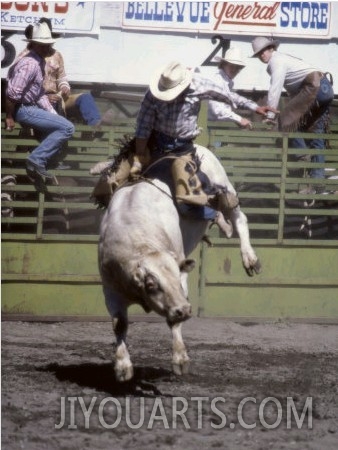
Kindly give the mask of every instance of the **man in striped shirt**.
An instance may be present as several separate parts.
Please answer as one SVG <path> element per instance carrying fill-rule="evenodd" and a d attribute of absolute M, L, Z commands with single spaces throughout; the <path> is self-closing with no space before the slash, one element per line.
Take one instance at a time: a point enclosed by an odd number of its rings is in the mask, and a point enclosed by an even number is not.
<path fill-rule="evenodd" d="M 76 114 L 87 124 L 93 127 L 93 137 L 98 137 L 100 134 L 99 130 L 102 123 L 101 115 L 99 110 L 91 93 L 71 93 L 71 88 L 65 70 L 64 62 L 62 54 L 50 45 L 49 52 L 45 59 L 44 89 L 51 103 L 56 111 L 60 114 L 66 117 Z M 52 24 L 50 19 L 43 17 L 39 19 L 39 23 L 45 22 L 48 26 L 53 36 Z M 31 38 L 33 25 L 28 25 L 25 30 L 25 35 L 27 39 Z M 18 55 L 18 60 L 29 53 L 31 44 L 28 44 L 26 48 Z"/>
<path fill-rule="evenodd" d="M 6 93 L 6 128 L 11 131 L 14 127 L 15 121 L 24 126 L 30 127 L 38 131 L 41 136 L 41 142 L 31 153 L 27 159 L 26 168 L 28 176 L 34 181 L 49 179 L 54 177 L 47 169 L 49 164 L 60 152 L 64 144 L 70 139 L 74 132 L 74 127 L 72 123 L 56 113 L 43 88 L 45 57 L 49 53 L 51 45 L 55 42 L 46 23 L 37 23 L 33 29 L 32 38 L 27 40 L 31 45 L 31 51 L 11 67 L 8 74 Z"/>

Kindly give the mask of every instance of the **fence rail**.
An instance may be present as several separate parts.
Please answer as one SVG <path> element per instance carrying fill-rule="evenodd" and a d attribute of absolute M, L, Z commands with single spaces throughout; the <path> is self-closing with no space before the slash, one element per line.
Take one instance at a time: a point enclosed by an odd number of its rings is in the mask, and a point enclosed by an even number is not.
<path fill-rule="evenodd" d="M 333 245 L 332 240 L 338 240 L 337 209 L 338 175 L 338 126 L 329 136 L 330 147 L 324 151 L 326 160 L 325 164 L 312 163 L 307 157 L 316 154 L 316 150 L 299 151 L 288 147 L 289 137 L 311 137 L 319 135 L 303 134 L 283 134 L 266 130 L 248 131 L 230 129 L 217 123 L 208 123 L 209 147 L 213 149 L 221 161 L 230 179 L 238 191 L 244 212 L 248 215 L 253 239 L 267 241 L 273 244 L 290 244 L 289 240 L 297 239 L 304 245 L 313 245 L 316 238 L 321 240 L 320 245 Z M 98 161 L 114 156 L 117 150 L 118 142 L 125 135 L 133 133 L 133 127 L 130 123 L 124 126 L 104 128 L 102 138 L 92 140 L 88 126 L 78 126 L 74 136 L 67 146 L 65 161 L 71 169 L 52 171 L 55 176 L 54 181 L 45 192 L 38 193 L 26 175 L 25 162 L 28 152 L 37 145 L 36 139 L 19 136 L 21 129 L 17 126 L 13 134 L 2 130 L 2 179 L 13 176 L 12 183 L 2 184 L 2 190 L 9 195 L 2 203 L 2 240 L 18 239 L 22 233 L 36 239 L 50 239 L 52 234 L 58 234 L 57 239 L 86 239 L 98 233 L 98 223 L 100 215 L 93 204 L 90 195 L 97 179 L 89 174 L 89 168 Z M 326 175 L 325 180 L 309 178 L 307 172 L 314 167 L 324 167 Z M 306 188 L 310 184 L 315 188 L 320 186 L 323 193 L 307 193 Z M 304 155 L 304 160 L 294 161 L 293 155 Z M 77 223 L 80 219 L 82 226 Z"/>

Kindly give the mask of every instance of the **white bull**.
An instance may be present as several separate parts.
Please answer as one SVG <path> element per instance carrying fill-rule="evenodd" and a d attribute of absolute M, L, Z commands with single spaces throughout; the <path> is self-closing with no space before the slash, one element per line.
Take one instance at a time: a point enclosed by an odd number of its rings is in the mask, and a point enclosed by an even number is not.
<path fill-rule="evenodd" d="M 106 305 L 112 319 L 117 342 L 115 358 L 115 373 L 118 380 L 123 381 L 131 379 L 133 375 L 133 367 L 126 344 L 128 321 L 127 309 L 132 304 L 139 304 L 148 312 L 153 311 L 165 317 L 172 332 L 173 342 L 173 353 L 172 362 L 174 372 L 179 375 L 187 372 L 189 367 L 189 358 L 182 338 L 181 329 L 182 322 L 191 316 L 191 306 L 188 300 L 187 275 L 194 267 L 194 261 L 187 258 L 201 240 L 208 226 L 208 222 L 204 220 L 191 220 L 179 216 L 171 195 L 168 185 L 157 179 L 152 182 L 144 181 L 125 186 L 116 191 L 102 220 L 99 247 L 99 267 L 102 279 Z M 240 248 L 244 267 L 250 275 L 260 272 L 260 263 L 250 243 L 246 217 L 239 206 L 231 212 L 230 219 L 240 239 Z M 204 147 L 196 146 L 198 155 L 201 159 L 201 170 L 216 184 L 227 187 L 229 191 L 235 192 L 224 171 L 223 167 L 215 156 Z"/>

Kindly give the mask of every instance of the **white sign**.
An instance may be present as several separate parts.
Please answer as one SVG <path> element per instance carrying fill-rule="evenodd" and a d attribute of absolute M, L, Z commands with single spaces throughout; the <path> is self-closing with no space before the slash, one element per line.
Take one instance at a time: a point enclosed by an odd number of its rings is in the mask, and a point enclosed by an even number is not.
<path fill-rule="evenodd" d="M 145 1 L 143 2 L 123 2 L 123 10 L 122 27 L 132 29 L 177 31 L 184 32 L 217 33 L 235 35 L 243 34 L 248 35 L 265 35 L 314 38 L 330 38 L 337 35 L 336 24 L 331 16 L 331 2 L 268 2 L 264 1 L 244 2 L 239 1 L 225 2 L 206 2 L 202 1 L 188 2 L 165 2 Z"/>
<path fill-rule="evenodd" d="M 99 14 L 99 3 L 95 2 L 79 2 L 1 2 L 1 28 L 4 30 L 19 30 L 23 31 L 28 25 L 38 22 L 41 17 L 48 17 L 52 22 L 53 32 L 60 33 L 87 34 L 99 34 L 100 29 Z"/>

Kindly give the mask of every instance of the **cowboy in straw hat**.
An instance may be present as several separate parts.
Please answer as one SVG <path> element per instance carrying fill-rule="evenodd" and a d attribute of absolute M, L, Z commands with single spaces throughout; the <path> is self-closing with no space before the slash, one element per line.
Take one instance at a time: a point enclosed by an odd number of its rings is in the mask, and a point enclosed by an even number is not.
<path fill-rule="evenodd" d="M 286 132 L 295 131 L 318 133 L 323 133 L 327 132 L 329 117 L 329 105 L 334 98 L 334 94 L 331 83 L 322 71 L 298 58 L 276 51 L 279 45 L 278 41 L 264 37 L 256 37 L 252 43 L 253 53 L 252 57 L 255 57 L 267 65 L 267 71 L 271 78 L 270 86 L 268 94 L 268 106 L 277 109 L 283 87 L 284 87 L 289 97 L 289 101 L 281 112 L 279 119 L 279 126 L 281 130 Z M 325 150 L 325 141 L 321 139 L 310 139 L 309 144 L 310 148 L 315 148 L 321 150 Z M 324 168 L 315 168 L 310 171 L 310 178 L 325 178 Z M 304 139 L 290 139 L 290 147 L 297 148 L 307 148 Z M 325 156 L 320 153 L 311 157 L 312 162 L 325 163 Z M 275 122 L 275 116 L 274 112 L 268 112 L 268 120 Z"/>
<path fill-rule="evenodd" d="M 203 190 L 198 171 L 199 166 L 194 145 L 194 140 L 200 132 L 198 124 L 198 115 L 202 100 L 211 99 L 228 103 L 234 103 L 236 98 L 232 92 L 223 90 L 222 86 L 209 79 L 191 71 L 179 62 L 173 61 L 156 71 L 150 82 L 149 88 L 143 99 L 137 119 L 136 134 L 135 154 L 131 161 L 121 165 L 113 174 L 114 182 L 118 185 L 125 180 L 126 173 L 137 177 L 150 162 L 150 152 L 155 151 L 160 154 L 171 155 L 173 159 L 172 168 L 172 175 L 175 187 L 176 200 L 179 206 L 186 203 L 201 206 L 209 206 L 214 209 L 223 211 L 231 209 L 238 205 L 238 197 L 233 193 L 214 190 L 207 194 Z M 264 107 L 257 107 L 255 112 L 264 115 L 270 108 Z M 129 164 L 129 170 L 125 170 L 127 164 Z"/>
<path fill-rule="evenodd" d="M 57 49 L 50 47 L 49 53 L 45 58 L 46 65 L 45 66 L 44 87 L 50 101 L 58 113 L 67 117 L 75 115 L 81 120 L 92 127 L 93 133 L 93 137 L 100 136 L 100 129 L 103 119 L 91 93 L 80 93 L 72 94 L 70 85 L 65 70 L 63 56 Z M 39 19 L 39 23 L 47 23 L 53 38 L 55 35 L 52 30 L 52 24 L 50 19 L 43 17 Z M 30 25 L 26 27 L 25 32 L 27 39 L 31 39 L 33 26 Z M 20 53 L 19 58 L 25 56 L 29 51 L 31 44 L 29 43 L 24 51 Z M 58 169 L 67 167 L 59 164 Z"/>
<path fill-rule="evenodd" d="M 255 111 L 259 106 L 254 102 L 240 95 L 233 93 L 233 101 L 232 105 L 225 103 L 212 100 L 208 102 L 208 119 L 212 121 L 222 120 L 227 121 L 231 121 L 237 123 L 240 127 L 245 128 L 252 129 L 252 122 L 248 119 L 242 117 L 233 110 L 239 108 Z M 239 48 L 233 47 L 227 50 L 224 57 L 215 57 L 215 61 L 218 62 L 218 70 L 214 77 L 214 81 L 222 86 L 224 91 L 232 91 L 234 84 L 233 80 L 244 67 L 246 64 Z"/>
<path fill-rule="evenodd" d="M 217 56 L 213 59 L 220 64 L 224 62 L 224 63 L 228 63 L 234 66 L 239 66 L 237 67 L 242 68 L 246 66 L 246 62 L 245 62 L 240 49 L 237 47 L 230 47 L 226 52 L 224 57 L 221 57 Z"/>
<path fill-rule="evenodd" d="M 259 36 L 254 39 L 252 43 L 252 47 L 254 52 L 252 56 L 252 57 L 256 57 L 263 50 L 268 48 L 272 48 L 276 50 L 279 46 L 280 45 L 279 41 L 270 38 Z"/>
<path fill-rule="evenodd" d="M 42 22 L 44 23 L 38 23 L 33 26 L 31 30 L 31 37 L 24 39 L 23 40 L 30 43 L 36 43 L 40 44 L 49 45 L 54 44 L 56 41 L 52 36 L 51 32 L 46 22 Z"/>
<path fill-rule="evenodd" d="M 158 69 L 154 74 L 150 82 L 149 88 L 153 96 L 159 100 L 166 102 L 170 102 L 177 98 L 190 84 L 192 80 L 192 71 L 177 62 L 173 62 L 163 67 Z"/>
<path fill-rule="evenodd" d="M 35 184 L 38 189 L 43 188 L 41 185 L 48 179 L 52 179 L 53 175 L 47 170 L 51 160 L 59 155 L 65 143 L 74 133 L 74 125 L 63 117 L 59 116 L 55 111 L 43 89 L 43 74 L 44 59 L 48 53 L 51 46 L 55 41 L 52 37 L 50 29 L 46 23 L 38 23 L 33 27 L 31 37 L 25 40 L 30 43 L 30 50 L 28 54 L 17 61 L 11 67 L 8 72 L 6 94 L 6 127 L 12 131 L 16 121 L 22 125 L 32 128 L 42 137 L 40 143 L 27 158 L 26 168 L 28 176 Z"/>

